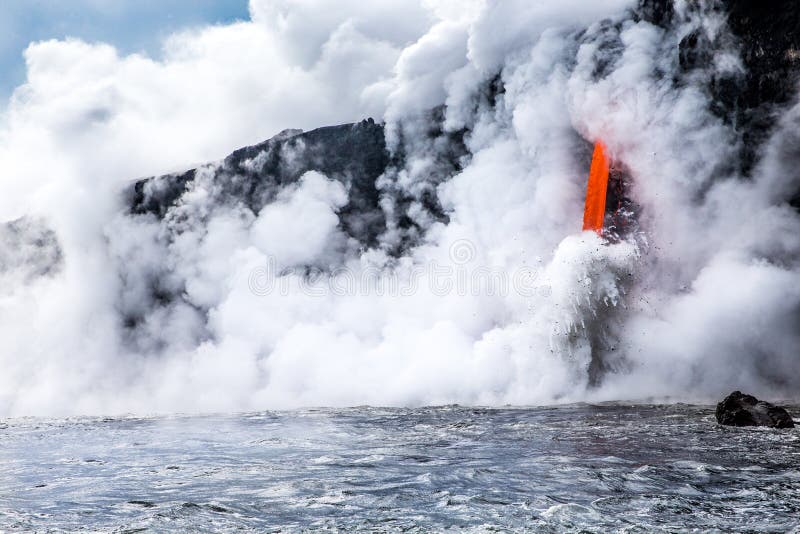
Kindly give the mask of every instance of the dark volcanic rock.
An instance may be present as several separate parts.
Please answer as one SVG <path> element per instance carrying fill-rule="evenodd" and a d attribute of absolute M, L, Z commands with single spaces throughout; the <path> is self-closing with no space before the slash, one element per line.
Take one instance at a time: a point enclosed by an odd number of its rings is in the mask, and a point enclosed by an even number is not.
<path fill-rule="evenodd" d="M 748 172 L 758 157 L 760 147 L 768 137 L 782 108 L 796 99 L 796 89 L 800 72 L 800 19 L 797 2 L 789 0 L 765 0 L 757 2 L 750 0 L 727 0 L 723 3 L 728 13 L 728 25 L 739 42 L 745 73 L 735 84 L 728 80 L 719 80 L 714 86 L 714 95 L 725 105 L 733 123 L 743 131 L 743 171 Z"/>
<path fill-rule="evenodd" d="M 436 188 L 461 169 L 470 156 L 464 141 L 470 131 L 443 132 L 444 106 L 439 106 L 424 118 L 425 127 L 399 128 L 397 141 L 388 148 L 383 125 L 369 119 L 358 123 L 326 127 L 307 132 L 289 129 L 261 144 L 237 150 L 212 169 L 214 204 L 244 206 L 255 214 L 274 200 L 283 188 L 298 181 L 305 172 L 315 170 L 345 184 L 350 202 L 339 211 L 341 230 L 367 248 L 380 243 L 395 255 L 417 242 L 422 231 L 435 221 L 447 222 L 449 216 L 440 206 Z M 751 174 L 780 118 L 796 100 L 800 69 L 800 4 L 787 0 L 714 0 L 686 3 L 678 10 L 674 0 L 641 0 L 629 14 L 634 21 L 644 21 L 662 28 L 669 44 L 664 53 L 673 54 L 678 73 L 667 70 L 655 72 L 668 84 L 693 84 L 708 94 L 710 109 L 737 132 L 739 156 L 719 168 L 719 177 Z M 207 167 L 138 181 L 130 188 L 127 205 L 131 214 L 154 216 L 163 222 Z M 598 30 L 584 38 L 599 43 L 595 76 L 601 78 L 612 72 L 626 47 L 619 37 L 623 22 L 603 21 Z M 495 108 L 504 89 L 500 73 L 487 83 L 480 105 Z M 423 176 L 411 176 L 405 167 L 411 153 L 433 163 Z M 790 188 L 787 199 L 800 210 L 800 177 Z M 625 199 L 624 186 L 609 204 L 620 213 L 632 211 L 615 199 Z M 720 58 L 737 66 L 721 69 L 714 67 Z"/>
<path fill-rule="evenodd" d="M 795 102 L 800 73 L 800 4 L 792 0 L 711 0 L 700 2 L 687 2 L 681 11 L 682 16 L 701 12 L 718 14 L 725 23 L 724 31 L 709 31 L 708 25 L 700 24 L 681 37 L 676 50 L 676 59 L 684 75 L 704 70 L 708 75 L 705 89 L 710 97 L 712 111 L 739 132 L 741 137 L 738 171 L 745 175 L 750 175 L 761 155 L 764 143 L 768 140 L 781 114 Z M 674 30 L 681 21 L 675 8 L 675 0 L 640 0 L 633 15 L 635 20 L 644 20 L 669 31 Z M 721 73 L 715 69 L 716 55 L 728 51 L 741 58 L 741 69 L 729 69 Z"/>
<path fill-rule="evenodd" d="M 674 8 L 672 0 L 640 0 L 638 7 L 634 14 L 635 18 L 643 20 L 662 27 L 666 26 L 671 22 L 674 15 Z"/>
<path fill-rule="evenodd" d="M 395 253 L 413 245 L 419 213 L 424 213 L 429 221 L 447 221 L 447 215 L 440 207 L 436 192 L 438 185 L 460 170 L 469 153 L 463 140 L 468 131 L 449 133 L 441 131 L 444 107 L 438 107 L 426 118 L 429 128 L 412 128 L 416 139 L 405 139 L 401 128 L 399 144 L 388 149 L 382 125 L 370 119 L 358 123 L 320 128 L 309 132 L 288 130 L 260 144 L 235 151 L 214 170 L 215 203 L 244 205 L 255 213 L 274 200 L 284 187 L 295 182 L 307 171 L 315 170 L 341 182 L 347 187 L 350 202 L 339 212 L 341 229 L 366 247 L 375 246 L 386 231 L 399 231 Z M 800 68 L 800 4 L 786 0 L 715 0 L 689 3 L 678 11 L 673 0 L 641 0 L 631 14 L 634 20 L 648 22 L 664 29 L 666 33 L 689 30 L 685 35 L 678 35 L 673 52 L 681 73 L 669 83 L 700 83 L 709 96 L 712 111 L 738 131 L 740 156 L 721 172 L 736 171 L 746 176 L 751 173 L 780 116 L 796 99 Z M 139 181 L 130 190 L 127 204 L 132 215 L 150 214 L 162 220 L 194 183 L 201 168 Z M 618 36 L 621 26 L 607 21 L 600 25 L 603 43 L 598 54 L 596 77 L 608 75 L 625 48 Z M 427 158 L 435 162 L 427 176 L 409 186 L 407 177 L 401 177 L 411 144 L 418 150 L 422 144 Z M 717 72 L 713 64 L 720 53 L 731 53 L 741 58 L 741 68 Z M 498 75 L 486 86 L 488 107 L 497 106 L 497 96 L 503 92 L 502 77 Z M 721 31 L 711 31 L 699 21 L 710 14 L 720 15 L 725 24 Z M 800 179 L 792 191 L 794 205 L 800 209 Z"/>
<path fill-rule="evenodd" d="M 369 119 L 359 123 L 319 128 L 305 133 L 295 130 L 287 130 L 260 144 L 240 149 L 228 156 L 214 172 L 216 201 L 221 204 L 243 204 L 256 214 L 266 205 L 273 201 L 284 187 L 298 181 L 307 171 L 317 171 L 344 184 L 348 191 L 349 202 L 340 213 L 341 224 L 346 232 L 365 244 L 372 244 L 385 225 L 383 212 L 380 208 L 376 181 L 389 165 L 389 156 L 384 138 L 383 126 Z M 185 172 L 137 181 L 129 192 L 128 206 L 132 214 L 152 214 L 162 219 L 175 206 L 197 177 L 198 168 Z"/>
<path fill-rule="evenodd" d="M 401 140 L 390 154 L 385 137 L 384 126 L 370 118 L 357 123 L 323 127 L 307 132 L 287 130 L 262 143 L 237 150 L 220 163 L 179 173 L 139 180 L 127 192 L 126 204 L 131 215 L 154 216 L 163 222 L 170 211 L 178 206 L 184 194 L 191 190 L 201 173 L 211 171 L 213 203 L 219 206 L 232 205 L 246 206 L 254 215 L 275 200 L 281 191 L 299 180 L 307 171 L 316 171 L 343 184 L 348 192 L 348 203 L 338 213 L 342 230 L 365 247 L 375 246 L 388 228 L 399 229 L 401 235 L 415 235 L 417 222 L 407 214 L 425 212 L 430 220 L 447 221 L 447 216 L 440 206 L 435 187 L 460 170 L 467 151 L 464 145 L 464 132 L 449 133 L 441 130 L 444 108 L 437 108 L 421 119 L 428 128 L 417 131 L 419 138 L 412 141 L 431 147 L 426 154 L 433 162 L 426 175 L 411 187 L 397 185 L 399 174 L 404 168 L 409 140 Z M 388 252 L 396 253 L 414 242 L 401 237 L 397 248 Z M 393 206 L 388 210 L 395 220 L 387 221 L 387 205 Z"/>
<path fill-rule="evenodd" d="M 789 413 L 783 408 L 764 401 L 760 401 L 753 396 L 744 394 L 739 391 L 734 391 L 716 406 L 716 418 L 719 424 L 733 426 L 766 426 L 776 428 L 794 428 L 794 423 Z"/>
<path fill-rule="evenodd" d="M 750 0 L 728 0 L 722 3 L 728 10 L 728 23 L 731 30 L 741 41 L 742 55 L 746 69 L 746 81 L 743 92 L 740 96 L 742 104 L 746 107 L 766 103 L 783 103 L 794 98 L 800 58 L 800 20 L 797 3 L 791 0 L 764 0 L 757 2 Z"/>
<path fill-rule="evenodd" d="M 800 78 L 800 20 L 797 3 L 789 0 L 767 0 L 756 2 L 749 0 L 724 0 L 719 3 L 725 13 L 728 26 L 737 43 L 744 70 L 740 75 L 715 77 L 710 88 L 714 101 L 715 111 L 742 132 L 741 161 L 741 171 L 748 174 L 758 159 L 763 144 L 769 137 L 782 111 L 795 100 L 797 83 Z"/>

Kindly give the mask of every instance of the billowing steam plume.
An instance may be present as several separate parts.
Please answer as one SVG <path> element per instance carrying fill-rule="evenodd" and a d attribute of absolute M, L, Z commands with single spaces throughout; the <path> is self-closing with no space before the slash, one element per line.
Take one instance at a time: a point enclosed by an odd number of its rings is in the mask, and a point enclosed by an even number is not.
<path fill-rule="evenodd" d="M 798 19 L 796 7 L 776 16 L 746 2 L 522 0 L 334 1 L 251 0 L 251 21 L 201 29 L 170 37 L 160 61 L 137 55 L 122 57 L 110 46 L 70 40 L 33 43 L 26 52 L 28 79 L 8 103 L 0 134 L 0 314 L 0 414 L 252 410 L 310 405 L 531 404 L 593 400 L 660 398 L 704 401 L 734 387 L 769 396 L 796 394 L 800 370 L 800 217 L 797 210 L 800 112 L 794 75 L 800 55 L 785 24 Z M 580 230 L 592 143 L 602 139 L 625 189 L 616 200 L 626 222 L 604 237 Z"/>

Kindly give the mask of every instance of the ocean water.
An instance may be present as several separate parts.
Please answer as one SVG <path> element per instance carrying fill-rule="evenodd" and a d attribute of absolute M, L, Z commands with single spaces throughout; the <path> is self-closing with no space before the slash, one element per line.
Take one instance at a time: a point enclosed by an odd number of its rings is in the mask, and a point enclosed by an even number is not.
<path fill-rule="evenodd" d="M 455 406 L 411 409 L 358 408 L 205 416 L 43 419 L 27 418 L 0 420 L 0 531 L 249 531 L 270 532 L 327 531 L 502 531 L 583 532 L 800 531 L 800 434 L 799 430 L 741 429 L 717 426 L 711 406 L 606 404 L 537 408 L 480 409 Z"/>

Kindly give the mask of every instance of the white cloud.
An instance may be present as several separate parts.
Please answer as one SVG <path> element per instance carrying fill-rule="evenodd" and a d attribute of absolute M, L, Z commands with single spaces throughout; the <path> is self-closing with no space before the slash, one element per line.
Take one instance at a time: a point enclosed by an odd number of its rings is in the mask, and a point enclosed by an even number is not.
<path fill-rule="evenodd" d="M 679 88 L 658 78 L 656 71 L 674 74 L 669 55 L 680 34 L 629 21 L 615 28 L 621 50 L 603 77 L 595 75 L 605 17 L 620 17 L 631 2 L 519 1 L 331 2 L 252 0 L 252 22 L 197 29 L 170 37 L 162 60 L 120 54 L 110 46 L 70 40 L 33 43 L 26 52 L 28 82 L 16 92 L 0 134 L 0 221 L 26 214 L 45 216 L 58 234 L 66 261 L 60 275 L 0 292 L 0 413 L 256 409 L 315 404 L 539 403 L 653 394 L 684 398 L 715 394 L 741 383 L 761 392 L 775 385 L 768 372 L 796 378 L 798 282 L 800 247 L 797 213 L 780 205 L 790 192 L 785 179 L 796 109 L 781 125 L 753 181 L 713 175 L 735 152 L 736 134 L 707 111 L 707 95 L 690 84 Z M 373 116 L 386 118 L 392 128 L 443 102 L 450 129 L 470 126 L 468 167 L 437 189 L 451 222 L 429 225 L 422 244 L 395 262 L 376 249 L 358 253 L 337 228 L 337 213 L 347 202 L 343 185 L 312 172 L 255 215 L 240 207 L 213 205 L 207 168 L 173 217 L 185 227 L 166 238 L 158 224 L 119 216 L 119 192 L 132 178 L 185 168 L 291 127 L 310 128 Z M 308 293 L 303 272 L 285 275 L 286 295 L 255 295 L 249 275 L 272 259 L 280 265 L 341 261 L 356 278 L 377 270 L 380 282 L 412 280 L 419 266 L 460 267 L 450 246 L 470 242 L 471 266 L 486 265 L 508 274 L 534 272 L 532 293 L 437 294 L 430 270 L 417 277 L 413 295 Z M 595 235 L 579 233 L 585 174 L 585 142 L 600 137 L 634 175 L 633 194 L 642 207 L 642 239 L 605 246 Z M 592 349 L 625 355 L 629 372 L 612 376 L 601 389 L 587 390 Z M 398 185 L 413 190 L 434 166 L 433 147 L 410 144 L 409 168 Z M 482 84 L 499 73 L 505 90 L 490 107 Z M 158 304 L 152 294 L 156 281 L 181 296 L 180 303 Z M 121 323 L 140 319 L 134 334 Z"/>

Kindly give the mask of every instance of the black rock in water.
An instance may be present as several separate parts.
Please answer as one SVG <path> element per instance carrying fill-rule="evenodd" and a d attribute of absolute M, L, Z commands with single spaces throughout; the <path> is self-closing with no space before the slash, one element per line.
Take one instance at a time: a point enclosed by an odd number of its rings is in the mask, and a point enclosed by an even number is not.
<path fill-rule="evenodd" d="M 716 419 L 721 425 L 738 426 L 764 426 L 776 428 L 794 428 L 794 423 L 789 413 L 783 408 L 764 401 L 760 401 L 753 396 L 744 394 L 739 391 L 734 391 L 718 404 L 716 410 Z"/>

